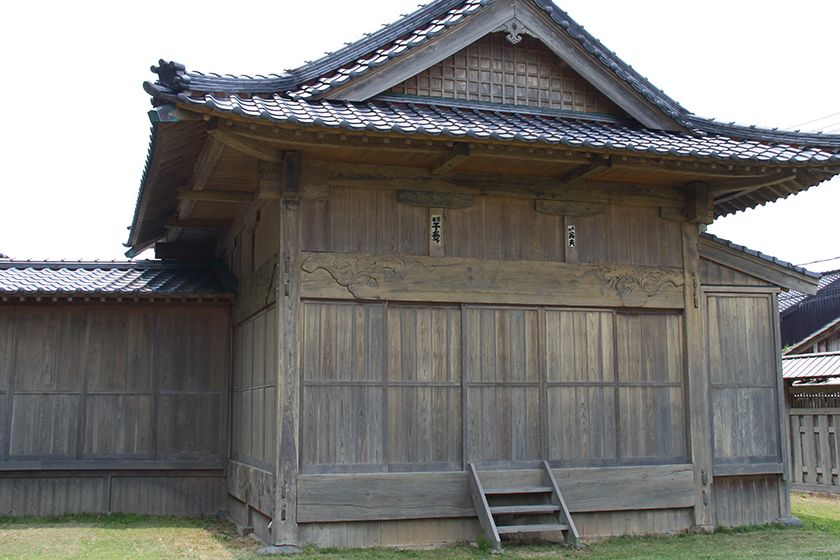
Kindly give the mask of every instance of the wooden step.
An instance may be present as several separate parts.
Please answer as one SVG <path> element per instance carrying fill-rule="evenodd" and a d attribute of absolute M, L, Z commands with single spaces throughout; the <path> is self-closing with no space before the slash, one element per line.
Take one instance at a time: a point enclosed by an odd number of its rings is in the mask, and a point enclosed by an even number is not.
<path fill-rule="evenodd" d="M 551 493 L 553 489 L 551 486 L 528 486 L 526 487 L 509 487 L 485 488 L 484 491 L 485 495 L 502 495 L 525 494 L 538 494 Z"/>
<path fill-rule="evenodd" d="M 539 504 L 535 505 L 526 505 L 492 506 L 490 508 L 491 514 L 496 515 L 538 514 L 546 514 L 558 512 L 561 509 L 559 505 L 549 504 Z"/>
<path fill-rule="evenodd" d="M 534 524 L 530 525 L 522 525 L 502 526 L 498 526 L 497 530 L 499 534 L 532 533 L 566 531 L 569 527 L 565 524 Z"/>

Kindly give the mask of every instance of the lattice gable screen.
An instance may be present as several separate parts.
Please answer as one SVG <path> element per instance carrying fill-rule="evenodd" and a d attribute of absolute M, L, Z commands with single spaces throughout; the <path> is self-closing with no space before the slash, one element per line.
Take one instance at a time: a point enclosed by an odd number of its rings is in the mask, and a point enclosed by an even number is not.
<path fill-rule="evenodd" d="M 522 34 L 517 44 L 512 44 L 503 33 L 491 33 L 450 57 L 393 87 L 388 93 L 524 106 L 623 116 L 621 109 L 571 68 L 539 40 Z"/>

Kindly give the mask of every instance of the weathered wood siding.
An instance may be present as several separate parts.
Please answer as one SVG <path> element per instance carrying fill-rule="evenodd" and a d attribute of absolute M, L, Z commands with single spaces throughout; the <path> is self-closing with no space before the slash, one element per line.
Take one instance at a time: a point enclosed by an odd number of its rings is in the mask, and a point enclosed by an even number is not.
<path fill-rule="evenodd" d="M 271 535 L 268 526 L 274 511 L 276 462 L 277 458 L 277 359 L 278 341 L 276 299 L 276 259 L 271 255 L 264 258 L 256 270 L 247 272 L 240 268 L 240 274 L 247 274 L 246 279 L 240 283 L 234 308 L 232 379 L 231 396 L 230 455 L 226 475 L 226 486 L 231 517 L 240 526 L 251 527 L 259 538 L 270 543 Z M 258 238 L 262 235 L 262 223 L 271 223 L 276 228 L 276 220 L 259 221 L 253 234 Z M 250 232 L 244 231 L 238 238 L 252 236 Z M 279 233 L 275 230 L 273 234 L 276 243 Z"/>
<path fill-rule="evenodd" d="M 560 466 L 681 463 L 688 459 L 687 443 L 682 322 L 679 313 L 644 313 L 511 307 L 406 305 L 402 304 L 307 301 L 304 306 L 302 422 L 302 462 L 304 473 L 460 470 L 465 461 L 491 465 L 547 459 Z"/>
<path fill-rule="evenodd" d="M 440 256 L 484 259 L 617 264 L 678 267 L 682 265 L 680 223 L 660 219 L 660 209 L 654 200 L 649 205 L 629 206 L 605 203 L 598 214 L 589 216 L 560 216 L 539 212 L 534 199 L 496 196 L 475 196 L 473 205 L 465 208 L 442 208 L 444 236 Z M 429 256 L 430 209 L 399 203 L 397 189 L 369 189 L 335 186 L 327 189 L 325 196 L 301 200 L 303 251 L 321 252 Z M 567 229 L 570 225 L 576 229 L 576 248 L 567 247 Z M 666 199 L 669 193 L 664 192 L 660 196 Z"/>
<path fill-rule="evenodd" d="M 775 521 L 783 515 L 780 508 L 780 487 L 781 481 L 779 476 L 741 476 L 737 477 L 715 477 L 714 494 L 717 526 L 730 527 L 770 523 Z"/>
<path fill-rule="evenodd" d="M 708 349 L 713 417 L 713 444 L 715 465 L 751 463 L 782 463 L 778 383 L 777 350 L 774 346 L 774 327 L 772 299 L 766 295 L 720 294 L 710 296 L 707 301 Z"/>
<path fill-rule="evenodd" d="M 139 513 L 196 514 L 221 509 L 222 470 L 227 449 L 226 438 L 229 358 L 229 320 L 227 308 L 218 306 L 77 304 L 73 305 L 13 305 L 0 307 L 0 381 L 3 385 L 0 410 L 0 470 L 9 473 L 0 502 L 0 510 L 10 514 L 44 514 L 81 512 L 95 506 L 94 511 L 135 511 Z M 57 493 L 52 497 L 43 493 L 54 486 Z M 44 471 L 56 471 L 55 478 L 44 475 Z"/>
<path fill-rule="evenodd" d="M 840 409 L 819 408 L 805 409 L 791 408 L 789 412 L 791 440 L 792 468 L 791 482 L 795 489 L 821 492 L 840 493 Z"/>
<path fill-rule="evenodd" d="M 768 282 L 749 275 L 706 259 L 701 259 L 700 266 L 701 283 L 705 286 L 771 286 Z"/>
<path fill-rule="evenodd" d="M 277 320 L 275 307 L 272 306 L 259 312 L 234 328 L 234 355 L 232 388 L 231 458 L 236 461 L 264 469 L 273 472 L 276 455 L 276 403 L 277 363 L 276 357 L 277 343 Z"/>
<path fill-rule="evenodd" d="M 706 298 L 708 368 L 711 382 L 712 440 L 714 471 L 713 495 L 716 525 L 735 526 L 772 522 L 789 514 L 788 489 L 782 477 L 787 462 L 786 419 L 782 419 L 780 358 L 777 344 L 778 326 L 775 311 L 775 299 L 772 294 L 754 291 L 709 292 Z"/>
<path fill-rule="evenodd" d="M 552 51 L 536 39 L 522 35 L 520 43 L 513 45 L 506 38 L 504 33 L 493 33 L 477 41 L 468 47 L 391 89 L 391 93 L 534 107 L 619 115 L 624 114 L 616 105 L 567 65 Z"/>

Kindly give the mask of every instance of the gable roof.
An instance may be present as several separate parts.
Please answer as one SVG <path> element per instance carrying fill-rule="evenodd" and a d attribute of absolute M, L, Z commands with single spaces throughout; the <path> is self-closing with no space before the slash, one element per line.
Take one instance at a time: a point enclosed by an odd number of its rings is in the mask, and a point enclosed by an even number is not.
<path fill-rule="evenodd" d="M 715 204 L 716 218 L 751 208 L 806 190 L 840 173 L 840 135 L 807 134 L 720 123 L 690 113 L 624 62 L 549 0 L 436 0 L 384 28 L 321 58 L 292 70 L 261 76 L 234 76 L 188 71 L 184 65 L 163 60 L 152 69 L 158 80 L 143 84 L 160 113 L 171 114 L 172 107 L 232 120 L 245 120 L 281 128 L 309 128 L 368 136 L 378 135 L 528 145 L 587 152 L 587 157 L 619 156 L 680 166 L 685 162 L 725 168 L 737 176 L 738 167 L 753 177 L 720 185 Z M 431 66 L 459 46 L 505 27 L 498 25 L 519 18 L 538 30 L 534 34 L 595 87 L 624 109 L 633 119 L 560 110 L 382 94 L 408 75 L 399 76 L 401 69 Z M 168 180 L 166 174 L 155 171 L 189 151 L 187 144 L 173 148 L 181 154 L 171 156 L 154 141 L 171 133 L 158 131 L 158 121 L 203 133 L 201 124 L 163 120 L 153 111 L 153 140 L 128 244 L 137 249 L 161 230 L 159 224 L 140 232 L 138 227 L 157 200 L 170 200 L 174 196 L 148 192 L 148 184 Z"/>
<path fill-rule="evenodd" d="M 816 293 L 817 285 L 821 275 L 777 258 L 718 237 L 708 233 L 702 233 L 700 240 L 700 254 L 702 258 L 736 270 L 771 283 L 784 289 L 793 290 L 799 289 L 809 293 Z"/>
<path fill-rule="evenodd" d="M 187 71 L 183 64 L 162 60 L 151 70 L 159 76 L 156 82 L 145 82 L 144 86 L 150 95 L 165 102 L 185 101 L 187 92 L 202 92 L 219 94 L 274 95 L 300 100 L 329 99 L 328 93 L 425 45 L 444 32 L 462 25 L 482 10 L 506 0 L 435 0 L 393 23 L 317 60 L 309 62 L 295 69 L 275 74 L 252 76 L 239 76 Z M 594 37 L 551 0 L 507 0 L 511 3 L 518 1 L 532 5 L 549 16 L 554 25 L 552 31 L 571 38 L 602 67 L 645 99 L 676 125 L 677 129 L 698 134 L 727 135 L 731 137 L 762 142 L 785 143 L 827 148 L 836 157 L 840 147 L 840 135 L 812 134 L 722 123 L 694 115 L 650 82 Z"/>
<path fill-rule="evenodd" d="M 158 261 L 117 262 L 53 261 L 23 261 L 1 260 L 0 265 L 0 301 L 40 298 L 80 299 L 89 298 L 103 298 L 109 300 L 116 298 L 150 298 L 220 300 L 230 299 L 234 296 L 230 286 L 226 286 L 227 277 L 205 265 L 165 263 Z"/>

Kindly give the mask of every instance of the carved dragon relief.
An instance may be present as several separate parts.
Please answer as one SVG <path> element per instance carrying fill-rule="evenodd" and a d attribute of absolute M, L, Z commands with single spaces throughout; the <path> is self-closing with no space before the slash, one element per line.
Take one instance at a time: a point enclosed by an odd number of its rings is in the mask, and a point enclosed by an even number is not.
<path fill-rule="evenodd" d="M 312 262 L 315 256 L 309 256 L 301 263 L 301 269 L 305 272 L 311 274 L 321 270 L 330 275 L 336 283 L 344 288 L 356 299 L 379 299 L 371 296 L 362 296 L 357 292 L 362 288 L 375 288 L 388 279 L 399 279 L 405 276 L 408 267 L 404 258 L 393 256 L 384 256 L 369 260 L 349 259 L 338 257 L 326 262 Z M 420 263 L 411 263 L 415 265 Z"/>
<path fill-rule="evenodd" d="M 581 276 L 593 278 L 604 284 L 607 288 L 615 291 L 622 299 L 636 292 L 640 292 L 649 298 L 655 297 L 667 286 L 678 288 L 682 287 L 684 282 L 683 275 L 677 271 L 670 271 L 659 269 L 630 269 L 625 267 L 607 265 L 601 266 L 597 265 L 586 270 Z"/>
<path fill-rule="evenodd" d="M 576 286 L 591 286 L 588 298 L 596 294 L 594 288 L 606 296 L 611 291 L 622 300 L 632 296 L 632 305 L 643 305 L 666 290 L 683 287 L 684 279 L 681 269 L 589 264 L 547 266 L 545 270 L 526 280 L 507 266 L 498 269 L 486 261 L 473 270 L 472 259 L 441 259 L 425 257 L 378 256 L 351 257 L 345 254 L 312 253 L 301 262 L 302 272 L 310 274 L 322 271 L 357 300 L 377 300 L 387 296 L 378 292 L 387 287 L 392 296 L 402 291 L 408 297 L 419 290 L 426 295 L 433 293 L 440 294 L 452 290 L 462 293 L 474 291 L 485 296 L 495 291 L 504 299 L 513 285 L 518 285 L 514 290 L 527 297 L 543 294 L 551 300 L 551 285 L 570 283 Z"/>

